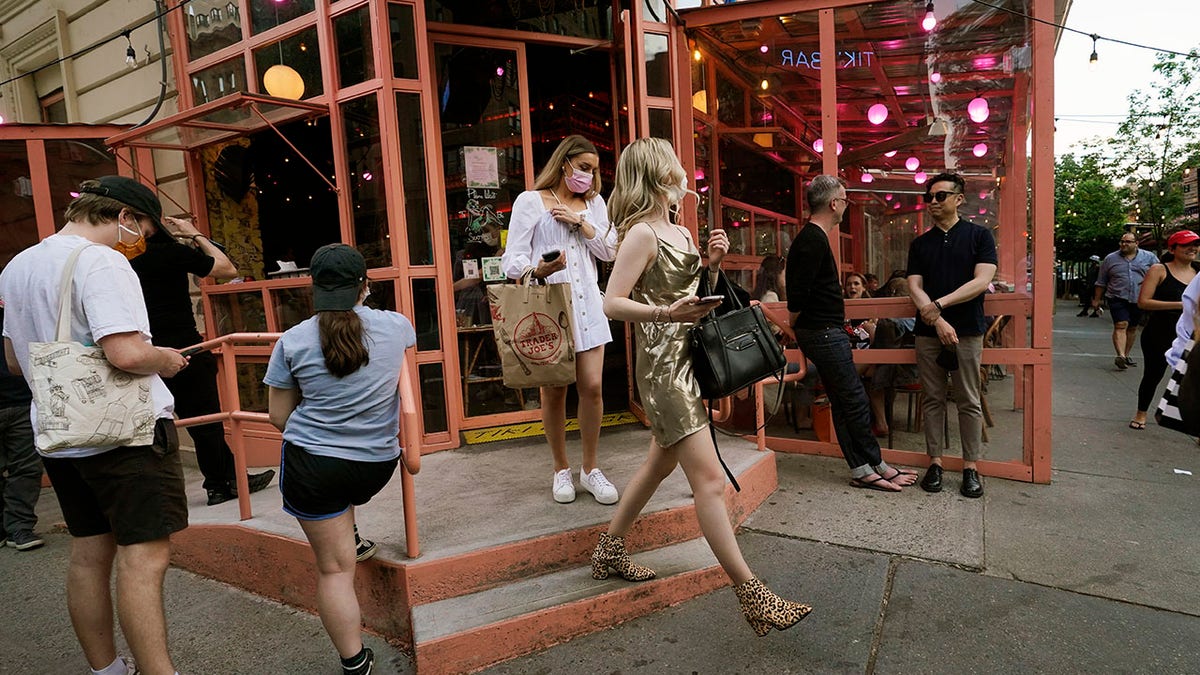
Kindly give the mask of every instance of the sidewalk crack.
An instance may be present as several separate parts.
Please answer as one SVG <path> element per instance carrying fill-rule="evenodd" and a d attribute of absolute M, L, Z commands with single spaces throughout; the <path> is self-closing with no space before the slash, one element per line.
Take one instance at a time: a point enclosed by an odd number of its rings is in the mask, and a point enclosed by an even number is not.
<path fill-rule="evenodd" d="M 901 560 L 895 556 L 890 556 L 879 610 L 872 636 L 871 646 L 865 670 L 866 675 L 874 675 L 878 654 L 880 650 L 883 636 L 883 630 L 894 582 L 895 575 Z"/>

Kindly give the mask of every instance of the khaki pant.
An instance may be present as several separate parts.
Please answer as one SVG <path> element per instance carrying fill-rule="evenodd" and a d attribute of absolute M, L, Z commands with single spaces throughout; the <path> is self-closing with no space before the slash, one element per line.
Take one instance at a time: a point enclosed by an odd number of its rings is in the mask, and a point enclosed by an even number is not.
<path fill-rule="evenodd" d="M 918 373 L 924 396 L 923 404 L 924 424 L 927 454 L 931 457 L 941 457 L 949 440 L 945 436 L 947 412 L 947 374 L 953 383 L 954 401 L 958 411 L 959 430 L 962 443 L 962 453 L 964 461 L 976 461 L 981 457 L 983 420 L 981 401 L 980 369 L 982 352 L 982 336 L 960 337 L 958 345 L 950 348 L 957 352 L 959 368 L 948 372 L 935 362 L 944 347 L 937 338 L 921 336 L 916 338 L 915 348 Z"/>

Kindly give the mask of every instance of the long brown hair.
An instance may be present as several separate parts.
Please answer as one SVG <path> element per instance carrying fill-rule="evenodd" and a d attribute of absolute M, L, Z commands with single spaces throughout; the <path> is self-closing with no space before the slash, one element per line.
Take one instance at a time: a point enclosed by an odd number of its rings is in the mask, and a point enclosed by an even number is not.
<path fill-rule="evenodd" d="M 582 154 L 590 153 L 599 156 L 594 144 L 581 135 L 571 135 L 563 139 L 557 147 L 535 180 L 534 185 L 535 190 L 551 189 L 557 186 L 564 174 L 563 167 L 568 160 Z M 582 197 L 586 200 L 590 200 L 597 196 L 601 189 L 601 178 L 598 166 L 592 170 L 593 178 L 591 187 Z"/>
<path fill-rule="evenodd" d="M 318 313 L 318 323 L 321 347 L 327 368 L 335 377 L 342 378 L 355 372 L 369 362 L 369 352 L 366 346 L 362 320 L 354 310 L 345 311 L 323 311 Z"/>

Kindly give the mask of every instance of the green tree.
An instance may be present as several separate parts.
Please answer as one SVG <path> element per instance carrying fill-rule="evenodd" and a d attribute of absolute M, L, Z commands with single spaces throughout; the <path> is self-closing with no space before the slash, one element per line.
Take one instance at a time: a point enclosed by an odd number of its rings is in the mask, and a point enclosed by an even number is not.
<path fill-rule="evenodd" d="M 1126 222 L 1126 209 L 1120 192 L 1103 169 L 1103 160 L 1094 154 L 1077 158 L 1072 154 L 1067 154 L 1056 160 L 1055 202 L 1056 206 L 1055 233 L 1057 256 L 1062 261 L 1084 261 L 1093 255 L 1103 255 L 1115 249 L 1115 244 Z"/>

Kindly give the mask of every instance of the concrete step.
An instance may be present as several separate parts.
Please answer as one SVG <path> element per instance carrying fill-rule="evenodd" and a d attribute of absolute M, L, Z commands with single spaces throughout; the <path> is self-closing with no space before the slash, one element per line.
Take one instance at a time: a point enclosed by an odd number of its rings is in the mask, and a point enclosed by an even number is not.
<path fill-rule="evenodd" d="M 504 586 L 416 606 L 411 613 L 417 671 L 423 674 L 471 672 L 666 608 L 729 584 L 705 540 L 699 538 L 655 549 L 632 554 L 635 561 L 657 571 L 657 578 L 646 582 L 630 583 L 613 573 L 603 582 L 592 578 L 590 564 L 522 580 Z"/>

